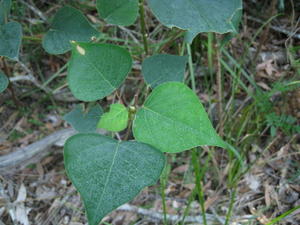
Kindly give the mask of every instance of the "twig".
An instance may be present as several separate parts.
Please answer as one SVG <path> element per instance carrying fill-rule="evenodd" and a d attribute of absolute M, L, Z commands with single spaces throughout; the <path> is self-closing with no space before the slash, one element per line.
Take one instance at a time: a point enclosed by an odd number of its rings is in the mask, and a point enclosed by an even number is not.
<path fill-rule="evenodd" d="M 25 70 L 28 75 L 24 76 L 11 77 L 10 80 L 10 81 L 14 82 L 19 81 L 28 81 L 32 82 L 35 86 L 46 92 L 48 94 L 52 93 L 52 90 L 45 86 L 39 83 L 37 79 L 31 74 L 33 74 L 32 72 L 23 62 L 19 61 L 18 60 L 19 65 Z"/>
<path fill-rule="evenodd" d="M 164 217 L 164 215 L 160 213 L 153 210 L 149 210 L 141 208 L 127 204 L 125 204 L 120 207 L 116 210 L 123 211 L 127 211 L 132 212 L 155 219 L 156 220 L 163 221 Z M 185 223 L 196 223 L 203 224 L 203 221 L 202 216 L 188 216 L 186 217 L 185 218 Z M 166 219 L 173 224 L 174 224 L 179 221 L 182 220 L 183 216 L 179 215 L 174 215 L 166 214 Z M 218 221 L 214 215 L 210 214 L 206 214 L 206 218 L 209 223 L 209 224 L 213 224 L 217 222 Z"/>
<path fill-rule="evenodd" d="M 122 26 L 118 26 L 118 28 L 122 30 L 128 34 L 132 39 L 135 43 L 139 44 L 139 42 L 137 38 L 133 35 L 132 31 Z"/>
<path fill-rule="evenodd" d="M 18 1 L 25 5 L 36 14 L 41 18 L 44 22 L 48 20 L 47 19 L 45 15 L 38 9 L 34 6 L 29 4 L 29 3 L 26 2 L 22 0 L 20 0 Z"/>
<path fill-rule="evenodd" d="M 10 82 L 26 81 L 28 81 L 32 82 L 36 79 L 31 75 L 17 75 L 19 76 L 11 77 L 9 78 Z"/>
<path fill-rule="evenodd" d="M 270 29 L 271 29 L 278 32 L 285 34 L 290 37 L 297 38 L 295 39 L 300 39 L 300 34 L 296 34 L 295 32 L 291 31 L 289 31 L 285 29 L 272 25 L 271 24 Z M 247 20 L 248 19 L 255 22 L 262 24 L 266 23 L 264 21 L 257 18 L 251 16 L 247 16 Z"/>
<path fill-rule="evenodd" d="M 18 76 L 9 78 L 10 82 L 11 82 L 28 81 L 34 84 L 34 85 L 47 93 L 51 93 L 52 92 L 49 88 L 45 87 L 38 82 L 33 75 L 22 75 Z"/>
<path fill-rule="evenodd" d="M 163 214 L 153 210 L 150 210 L 142 208 L 128 204 L 125 204 L 116 209 L 118 211 L 124 211 L 136 213 L 153 219 L 159 221 L 163 221 L 164 217 L 164 215 Z M 221 216 L 215 215 L 215 211 L 214 214 L 210 214 L 206 213 L 206 217 L 208 224 L 218 224 L 218 223 L 223 225 L 225 222 L 225 218 Z M 243 223 L 249 222 L 248 221 L 253 219 L 253 215 L 243 215 L 245 216 L 237 217 L 233 217 L 232 220 L 232 224 L 237 225 L 241 225 L 241 221 Z M 184 220 L 186 224 L 196 223 L 197 224 L 203 224 L 203 221 L 202 216 L 186 216 Z M 167 220 L 173 224 L 176 224 L 183 219 L 184 215 L 176 215 L 166 214 L 166 216 Z"/>

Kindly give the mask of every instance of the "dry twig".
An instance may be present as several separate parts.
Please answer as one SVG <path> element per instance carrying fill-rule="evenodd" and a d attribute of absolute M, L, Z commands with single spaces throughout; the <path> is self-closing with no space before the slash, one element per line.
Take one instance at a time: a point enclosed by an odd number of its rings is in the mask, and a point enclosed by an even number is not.
<path fill-rule="evenodd" d="M 63 129 L 52 134 L 38 141 L 23 148 L 20 148 L 13 152 L 9 154 L 0 157 L 0 173 L 5 174 L 12 173 L 18 170 L 25 168 L 29 164 L 38 162 L 51 151 L 51 147 L 57 143 L 64 143 L 65 140 L 76 132 L 72 129 Z"/>

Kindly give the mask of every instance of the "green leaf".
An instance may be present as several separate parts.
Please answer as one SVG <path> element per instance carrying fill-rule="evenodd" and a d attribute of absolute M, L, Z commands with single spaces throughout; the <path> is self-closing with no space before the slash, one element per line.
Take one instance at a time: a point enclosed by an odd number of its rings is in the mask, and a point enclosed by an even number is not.
<path fill-rule="evenodd" d="M 80 11 L 72 7 L 67 6 L 60 9 L 56 14 L 51 25 L 50 29 L 44 37 L 43 40 L 43 46 L 46 51 L 51 54 L 62 54 L 70 50 L 71 46 L 70 41 L 90 42 L 93 37 L 98 37 L 99 33 L 88 21 Z"/>
<path fill-rule="evenodd" d="M 102 218 L 111 211 L 123 204 L 133 199 L 144 187 L 155 184 L 159 177 L 163 169 L 165 161 L 164 154 L 148 145 L 132 141 L 126 142 L 119 142 L 113 139 L 97 134 L 77 134 L 67 140 L 64 149 L 64 159 L 66 172 L 83 199 L 89 223 L 89 225 L 98 225 Z"/>
<path fill-rule="evenodd" d="M 146 99 L 144 106 L 137 112 L 133 127 L 133 132 L 134 136 L 137 141 L 149 144 L 164 152 L 176 153 L 196 147 L 206 145 L 223 147 L 226 148 L 227 146 L 217 134 L 212 125 L 204 108 L 199 99 L 192 90 L 182 83 L 176 82 L 169 82 L 161 85 L 154 89 L 150 96 Z"/>
<path fill-rule="evenodd" d="M 143 64 L 142 65 L 142 73 L 144 77 L 146 82 L 153 88 L 165 82 L 174 81 L 183 82 L 185 69 L 188 58 L 188 57 L 184 56 L 168 55 L 154 55 L 144 60 Z"/>
<path fill-rule="evenodd" d="M 125 79 L 132 66 L 132 60 L 128 51 L 120 47 L 114 45 L 108 44 L 82 43 L 74 42 L 72 45 L 72 56 L 69 64 L 68 73 L 68 82 L 71 90 L 75 97 L 83 101 L 95 101 L 101 99 L 110 94 L 120 86 Z"/>
<path fill-rule="evenodd" d="M 5 56 L 13 60 L 18 60 L 19 52 L 20 47 L 22 39 L 22 28 L 20 24 L 16 22 L 10 22 L 2 26 L 0 26 L 0 56 Z"/>
<path fill-rule="evenodd" d="M 0 25 L 4 24 L 6 19 L 9 14 L 11 7 L 12 3 L 11 0 L 0 0 Z"/>
<path fill-rule="evenodd" d="M 63 118 L 65 120 L 76 130 L 81 133 L 91 133 L 96 132 L 97 124 L 103 112 L 102 108 L 98 105 L 96 105 L 90 108 L 88 112 L 84 112 L 83 105 L 76 105 L 76 107 L 70 112 L 66 114 Z"/>
<path fill-rule="evenodd" d="M 232 23 L 235 29 L 236 30 L 230 33 L 225 34 L 221 42 L 221 48 L 228 43 L 229 43 L 229 41 L 237 35 L 239 30 L 239 26 L 242 20 L 242 15 L 243 11 L 241 9 L 237 11 L 236 12 L 232 18 Z"/>
<path fill-rule="evenodd" d="M 98 124 L 98 128 L 107 129 L 105 130 L 116 132 L 124 130 L 127 126 L 129 117 L 129 114 L 127 109 L 124 105 L 117 103 L 116 104 L 112 104 L 110 107 L 110 111 L 106 113 L 104 113 L 100 120 Z"/>
<path fill-rule="evenodd" d="M 0 93 L 1 93 L 8 87 L 9 81 L 5 74 L 4 73 L 0 71 Z"/>
<path fill-rule="evenodd" d="M 108 23 L 117 25 L 126 26 L 132 25 L 135 21 L 137 17 L 138 13 L 138 0 L 97 0 L 97 9 L 101 17 Z"/>
<path fill-rule="evenodd" d="M 237 10 L 240 10 L 242 7 L 242 1 L 240 0 L 171 0 L 148 0 L 150 7 L 157 18 L 165 25 L 171 28 L 173 27 L 177 27 L 188 31 L 186 38 L 188 42 L 192 42 L 193 38 L 200 32 L 211 32 L 224 33 L 231 32 L 235 30 L 231 20 Z"/>

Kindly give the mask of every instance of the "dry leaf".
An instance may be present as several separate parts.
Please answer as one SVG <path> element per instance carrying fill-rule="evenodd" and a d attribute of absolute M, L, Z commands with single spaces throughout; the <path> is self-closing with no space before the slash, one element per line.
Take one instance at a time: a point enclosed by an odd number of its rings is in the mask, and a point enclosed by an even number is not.
<path fill-rule="evenodd" d="M 258 177 L 251 174 L 246 174 L 245 181 L 246 179 L 246 183 L 251 190 L 255 192 L 258 192 L 261 185 L 260 179 Z"/>
<path fill-rule="evenodd" d="M 25 187 L 23 183 L 22 183 L 20 187 L 16 201 L 14 203 L 15 207 L 13 211 L 14 211 L 13 213 L 11 208 L 10 212 L 11 216 L 14 221 L 18 222 L 22 225 L 30 225 L 28 217 L 28 215 L 31 209 L 26 207 L 24 203 L 27 197 L 27 192 Z"/>

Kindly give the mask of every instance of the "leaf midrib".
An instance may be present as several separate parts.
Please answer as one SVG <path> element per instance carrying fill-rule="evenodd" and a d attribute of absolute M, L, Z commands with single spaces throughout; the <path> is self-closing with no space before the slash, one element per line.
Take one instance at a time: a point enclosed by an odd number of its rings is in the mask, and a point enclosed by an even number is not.
<path fill-rule="evenodd" d="M 109 13 L 108 14 L 108 15 L 103 19 L 108 20 L 112 17 L 114 13 L 126 5 L 131 3 L 131 0 L 128 1 L 130 2 L 124 2 L 117 7 Z"/>
<path fill-rule="evenodd" d="M 105 183 L 103 189 L 103 191 L 99 200 L 99 202 L 97 206 L 95 211 L 97 212 L 99 211 L 99 207 L 101 206 L 104 194 L 106 191 L 107 186 L 109 182 L 111 173 L 112 173 L 112 170 L 114 166 L 116 158 L 118 153 L 119 147 L 121 142 L 118 142 L 116 146 L 115 154 L 114 155 L 112 161 L 112 163 L 109 170 L 108 174 L 107 174 Z M 94 214 L 93 220 L 94 222 L 94 220 L 97 215 L 98 214 Z"/>
<path fill-rule="evenodd" d="M 203 20 L 204 22 L 205 20 L 205 22 L 209 28 L 210 29 L 212 29 L 212 27 L 208 20 L 201 14 L 201 10 L 199 9 L 198 5 L 196 5 L 193 1 L 189 0 L 187 0 L 188 4 L 189 2 L 191 6 L 196 8 L 196 11 L 198 14 Z"/>
<path fill-rule="evenodd" d="M 114 87 L 110 81 L 108 80 L 107 79 L 103 74 L 96 66 L 97 65 L 95 65 L 90 61 L 86 55 L 80 55 L 86 60 L 87 64 L 91 65 L 96 71 L 97 72 L 99 73 L 102 78 L 106 83 L 110 85 L 113 90 L 116 88 L 118 87 Z"/>
<path fill-rule="evenodd" d="M 126 112 L 126 107 L 125 109 L 121 109 L 120 111 L 115 112 L 111 118 L 108 118 L 108 120 L 113 120 L 118 117 L 121 116 L 119 115 L 125 112 Z M 109 112 L 108 111 L 106 115 L 107 117 L 108 113 L 111 113 Z"/>
<path fill-rule="evenodd" d="M 202 134 L 206 132 L 203 132 L 181 121 L 175 120 L 162 114 L 151 109 L 145 106 L 143 107 L 145 111 L 146 110 L 147 110 L 155 114 L 161 116 L 159 117 L 163 117 L 165 119 L 172 121 L 176 123 L 178 123 L 185 127 L 187 127 L 191 129 L 201 135 Z"/>

